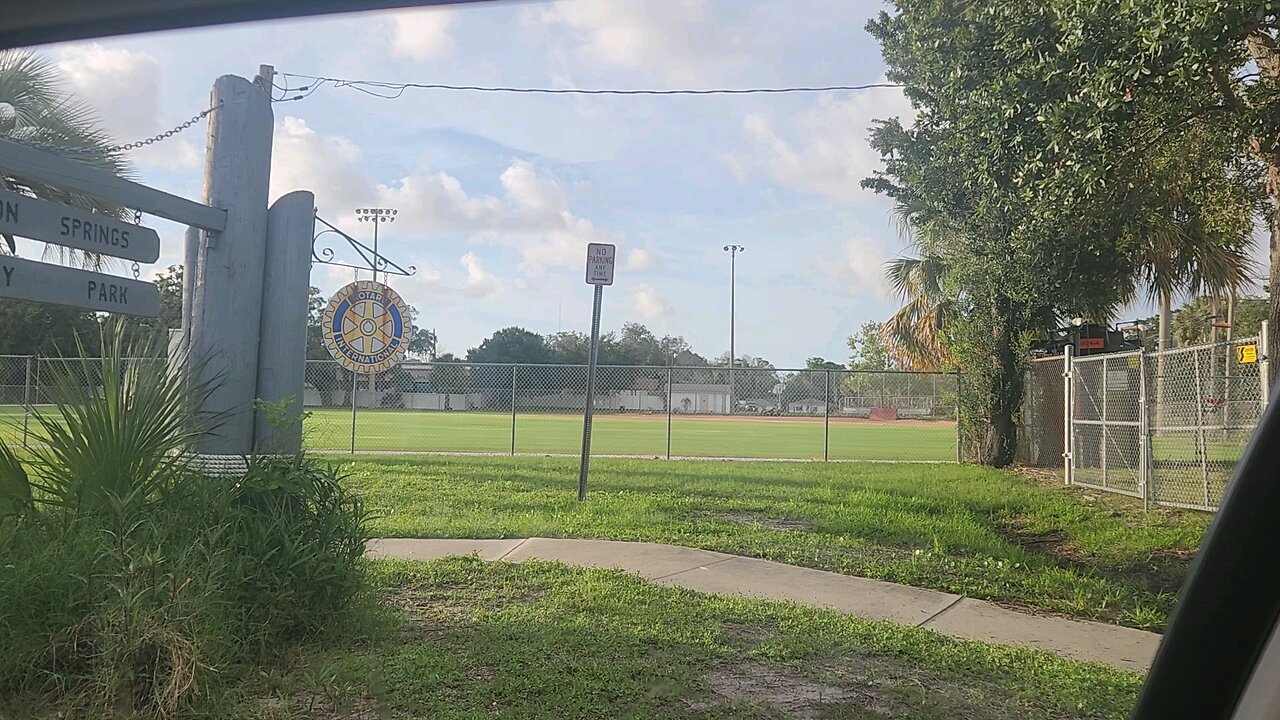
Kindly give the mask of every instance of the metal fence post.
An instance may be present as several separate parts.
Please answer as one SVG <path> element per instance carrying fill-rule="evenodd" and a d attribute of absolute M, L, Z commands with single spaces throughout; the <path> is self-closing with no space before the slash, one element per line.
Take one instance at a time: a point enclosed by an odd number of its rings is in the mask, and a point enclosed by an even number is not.
<path fill-rule="evenodd" d="M 1108 398 L 1110 394 L 1108 383 L 1109 358 L 1103 357 L 1101 362 L 1102 376 L 1102 398 L 1100 436 L 1101 445 L 1100 450 L 1100 461 L 1102 472 L 1102 482 L 1103 488 L 1109 488 L 1108 455 L 1108 448 L 1109 430 L 1107 422 L 1108 418 Z"/>
<path fill-rule="evenodd" d="M 1209 479 L 1207 453 L 1207 447 L 1204 428 L 1204 406 L 1205 400 L 1201 366 L 1201 354 L 1198 349 L 1194 355 L 1196 398 L 1196 407 L 1197 427 L 1196 434 L 1197 450 L 1202 470 L 1202 474 L 1204 505 L 1209 507 Z"/>
<path fill-rule="evenodd" d="M 28 447 L 29 422 L 31 410 L 32 356 L 27 356 L 25 360 L 24 387 L 24 401 L 23 405 L 24 409 L 22 445 L 25 449 Z"/>
<path fill-rule="evenodd" d="M 1064 349 L 1063 389 L 1064 435 L 1063 439 L 1064 477 L 1065 484 L 1070 486 L 1073 482 L 1074 444 L 1074 436 L 1072 420 L 1074 415 L 1073 375 L 1073 362 L 1074 346 L 1068 344 Z"/>
<path fill-rule="evenodd" d="M 1265 412 L 1269 404 L 1270 386 L 1270 374 L 1269 369 L 1270 365 L 1269 350 L 1269 321 L 1261 322 L 1259 342 L 1260 347 L 1261 363 L 1259 368 L 1260 380 L 1261 410 Z"/>
<path fill-rule="evenodd" d="M 666 403 L 667 417 L 666 440 L 666 459 L 671 460 L 672 435 L 673 393 L 672 383 L 673 377 L 673 370 L 671 366 L 667 366 L 666 382 L 667 398 Z"/>
<path fill-rule="evenodd" d="M 1144 350 L 1138 354 L 1139 362 L 1139 396 L 1138 400 L 1139 412 L 1139 488 L 1143 502 L 1144 512 L 1150 509 L 1152 483 L 1151 478 L 1152 459 L 1150 455 L 1151 447 L 1150 425 L 1147 380 L 1147 354 Z"/>
<path fill-rule="evenodd" d="M 829 461 L 829 439 L 830 417 L 831 389 L 831 371 L 829 368 L 825 373 L 824 419 L 824 461 Z"/>
<path fill-rule="evenodd" d="M 351 370 L 351 427 L 350 450 L 351 454 L 355 454 L 356 444 L 357 409 L 358 381 L 359 375 Z"/>
<path fill-rule="evenodd" d="M 953 412 L 956 424 L 956 460 L 957 464 L 963 463 L 962 448 L 962 440 L 963 438 L 961 424 L 960 408 L 962 391 L 962 375 L 957 370 L 956 375 L 956 395 L 954 403 Z"/>
<path fill-rule="evenodd" d="M 510 454 L 514 457 L 516 453 L 516 434 L 517 412 L 517 396 L 516 391 L 517 371 L 518 365 L 512 364 L 512 371 L 511 411 L 511 447 Z"/>

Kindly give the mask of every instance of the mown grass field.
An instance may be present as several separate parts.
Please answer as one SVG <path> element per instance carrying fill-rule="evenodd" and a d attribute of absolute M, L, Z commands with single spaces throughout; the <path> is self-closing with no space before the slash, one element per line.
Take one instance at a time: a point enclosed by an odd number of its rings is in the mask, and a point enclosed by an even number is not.
<path fill-rule="evenodd" d="M 382 537 L 456 537 L 465 538 L 570 537 L 662 542 L 703 548 L 948 591 L 1027 608 L 1153 629 L 1163 627 L 1210 516 L 1202 513 L 1157 510 L 1147 513 L 1127 499 L 1038 484 L 1010 473 L 978 467 L 936 464 L 842 464 L 624 460 L 595 459 L 587 503 L 576 502 L 577 461 L 563 458 L 405 457 L 359 457 L 343 464 L 350 482 L 376 514 L 372 529 Z"/>
<path fill-rule="evenodd" d="M 405 411 L 361 409 L 357 415 L 356 448 L 358 452 L 404 452 L 508 454 L 512 452 L 512 419 L 510 413 Z M 824 424 L 822 418 L 674 417 L 671 426 L 671 456 L 808 459 L 824 459 Z M 879 423 L 833 418 L 830 426 L 829 457 L 835 460 L 925 461 L 954 462 L 956 455 L 956 429 L 954 423 L 913 421 Z M 593 450 L 594 454 L 667 457 L 667 417 L 599 414 L 593 421 Z M 576 414 L 539 415 L 527 414 L 516 417 L 515 453 L 578 455 L 582 446 L 582 417 Z M 311 410 L 304 428 L 307 447 L 316 451 L 349 452 L 351 447 L 351 415 L 348 409 Z M 0 406 L 0 441 L 13 443 L 21 440 L 22 408 L 15 406 Z"/>
<path fill-rule="evenodd" d="M 247 682 L 239 694 L 243 699 L 222 716 L 244 720 L 401 717 L 457 719 L 559 720 L 563 718 L 673 718 L 683 720 L 801 718 L 864 720 L 889 717 L 918 720 L 1044 718 L 1063 720 L 1125 718 L 1134 703 L 1141 678 L 1103 667 L 1069 662 L 1041 652 L 958 641 L 924 630 L 862 620 L 834 612 L 783 604 L 706 595 L 653 585 L 623 573 L 578 569 L 538 562 L 515 565 L 459 558 L 426 563 L 379 561 L 373 568 L 374 581 L 384 604 L 383 621 L 360 638 L 299 652 Z"/>
<path fill-rule="evenodd" d="M 361 410 L 357 413 L 357 452 L 421 452 L 510 453 L 512 449 L 512 416 L 508 413 Z M 824 427 L 823 418 L 675 417 L 671 424 L 671 452 L 672 456 L 814 459 L 824 458 Z M 954 423 L 906 420 L 877 423 L 834 417 L 830 425 L 829 453 L 832 460 L 951 461 L 956 460 L 956 428 Z M 667 456 L 667 417 L 663 415 L 616 415 L 596 414 L 593 424 L 593 453 L 661 457 Z M 515 419 L 515 452 L 535 454 L 577 454 L 582 446 L 582 416 L 571 414 L 522 414 Z M 351 412 L 337 409 L 313 410 L 305 425 L 309 448 L 320 450 L 350 450 Z"/>

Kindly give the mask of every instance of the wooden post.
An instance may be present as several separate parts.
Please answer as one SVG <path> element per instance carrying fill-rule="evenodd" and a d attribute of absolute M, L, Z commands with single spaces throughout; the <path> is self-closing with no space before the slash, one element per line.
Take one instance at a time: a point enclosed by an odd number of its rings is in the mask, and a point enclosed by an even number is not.
<path fill-rule="evenodd" d="M 295 454 L 302 449 L 301 416 L 303 405 L 310 275 L 311 245 L 314 233 L 315 199 L 311 192 L 296 191 L 279 198 L 269 210 L 264 276 L 257 383 L 257 397 L 270 404 L 290 399 L 287 426 L 272 427 L 260 411 L 255 421 L 255 447 L 260 452 Z"/>
<path fill-rule="evenodd" d="M 219 108 L 209 116 L 204 204 L 227 211 L 225 231 L 200 233 L 195 247 L 187 249 L 188 258 L 194 253 L 197 263 L 184 274 L 184 315 L 189 316 L 188 357 L 201 379 L 214 385 L 200 411 L 217 421 L 215 429 L 196 443 L 198 452 L 217 455 L 248 455 L 254 448 L 254 403 L 258 378 L 259 344 L 267 228 L 267 205 L 273 126 L 270 96 L 262 87 L 237 76 L 222 76 L 215 81 L 210 104 Z"/>

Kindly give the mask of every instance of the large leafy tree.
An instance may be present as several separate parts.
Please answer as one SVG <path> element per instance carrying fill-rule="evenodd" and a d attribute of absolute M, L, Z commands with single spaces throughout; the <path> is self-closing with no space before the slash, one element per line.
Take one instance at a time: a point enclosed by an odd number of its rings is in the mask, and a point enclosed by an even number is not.
<path fill-rule="evenodd" d="M 1134 95 L 1132 73 L 1142 67 L 1119 67 L 1112 56 L 1146 28 L 1112 24 L 1111 9 L 1088 3 L 967 2 L 963 0 L 897 0 L 895 14 L 884 13 L 868 27 L 882 43 L 891 78 L 902 83 L 918 114 L 911 128 L 890 120 L 874 130 L 872 143 L 883 155 L 886 169 L 866 184 L 905 205 L 919 263 L 903 262 L 892 268 L 910 305 L 894 319 L 901 339 L 916 342 L 941 329 L 950 359 L 968 375 L 968 399 L 961 404 L 973 429 L 992 429 L 973 450 L 986 461 L 1001 465 L 1013 457 L 1013 413 L 1021 397 L 1021 360 L 1026 340 L 1064 316 L 1105 320 L 1140 288 L 1168 297 L 1174 288 L 1219 291 L 1238 285 L 1248 273 L 1248 224 L 1257 205 L 1258 168 L 1242 161 L 1232 133 L 1205 123 L 1166 123 L 1180 103 L 1160 94 Z M 1088 83 L 1104 78 L 1119 92 L 1082 101 Z M 953 316 L 949 322 L 932 322 L 928 313 L 944 309 Z M 1164 21 L 1154 9 L 1145 16 L 1156 26 Z M 1193 99 L 1203 101 L 1210 91 L 1202 86 Z M 1127 14 L 1139 3 L 1122 3 Z"/>
<path fill-rule="evenodd" d="M 1280 280 L 1280 214 L 1274 212 L 1280 195 L 1280 27 L 1275 0 L 1151 0 L 1110 3 L 1061 2 L 1032 5 L 1014 0 L 997 0 L 978 8 L 962 3 L 947 3 L 967 18 L 984 11 L 1007 17 L 1018 12 L 1041 18 L 1038 39 L 1007 32 L 992 35 L 989 56 L 992 63 L 1018 62 L 1050 92 L 1034 90 L 1006 95 L 997 110 L 1012 117 L 1030 113 L 1042 126 L 1039 152 L 1023 173 L 1023 183 L 1037 198 L 1066 205 L 1120 210 L 1137 206 L 1156 185 L 1142 181 L 1153 176 L 1150 158 L 1171 148 L 1184 149 L 1188 139 L 1205 138 L 1235 156 L 1240 181 L 1263 172 L 1268 200 L 1262 218 L 1270 228 L 1271 288 Z M 1271 292 L 1269 316 L 1280 325 L 1280 293 Z M 1165 252 L 1159 259 L 1178 269 L 1177 254 Z M 1179 216 L 1161 218 L 1149 236 L 1159 242 L 1159 226 Z M 1201 165 L 1210 172 L 1217 172 L 1223 162 Z M 1138 212 L 1139 225 L 1151 215 Z"/>
<path fill-rule="evenodd" d="M 1104 235 L 1090 215 L 1082 214 L 1065 223 L 1059 208 L 1045 208 L 1022 187 L 1028 148 L 1043 145 L 1042 128 L 1034 116 L 1004 111 L 1007 97 L 1050 92 L 1042 78 L 1030 76 L 1026 68 L 993 62 L 989 48 L 1003 34 L 1040 39 L 1043 10 L 1025 6 L 995 12 L 972 3 L 929 0 L 899 0 L 896 14 L 883 13 L 867 27 L 881 43 L 891 79 L 900 82 L 917 113 L 910 127 L 893 118 L 874 128 L 871 142 L 883 158 L 885 168 L 865 185 L 913 208 L 908 221 L 920 237 L 945 237 L 935 246 L 917 248 L 947 268 L 940 284 L 958 319 L 949 332 L 953 358 L 971 379 L 966 422 L 984 431 L 970 453 L 983 461 L 1002 466 L 1013 459 L 1016 432 L 1014 417 L 1022 395 L 1022 373 L 1026 342 L 1064 312 L 1102 316 L 1117 302 L 1113 291 L 1130 272 L 1114 238 Z M 943 225 L 946 234 L 922 232 Z"/>

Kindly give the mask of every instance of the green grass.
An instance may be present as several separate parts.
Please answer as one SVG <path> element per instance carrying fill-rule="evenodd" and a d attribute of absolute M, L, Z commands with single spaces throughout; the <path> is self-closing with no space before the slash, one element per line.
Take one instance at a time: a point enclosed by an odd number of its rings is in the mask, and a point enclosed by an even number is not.
<path fill-rule="evenodd" d="M 510 413 L 359 410 L 357 420 L 357 450 L 363 452 L 421 452 L 510 453 L 512 449 L 512 419 Z M 824 424 L 822 418 L 676 417 L 672 420 L 671 449 L 672 456 L 816 459 L 824 458 Z M 956 429 L 954 423 L 904 420 L 879 424 L 833 417 L 830 427 L 830 458 L 843 460 L 950 461 L 956 458 Z M 667 456 L 667 419 L 665 415 L 644 416 L 597 414 L 593 424 L 593 452 L 605 455 Z M 569 414 L 521 414 L 516 419 L 515 452 L 533 454 L 578 454 L 582 444 L 582 415 Z M 315 409 L 305 425 L 309 448 L 319 450 L 349 450 L 352 419 L 348 410 Z"/>
<path fill-rule="evenodd" d="M 661 718 L 710 720 L 714 718 L 941 719 L 1054 718 L 1058 720 L 1124 718 L 1134 703 L 1141 678 L 1103 667 L 1066 661 L 1042 652 L 959 641 L 925 630 L 857 619 L 839 613 L 779 603 L 712 596 L 653 585 L 619 572 L 575 569 L 549 563 L 504 564 L 459 557 L 430 563 L 379 562 L 373 572 L 390 614 L 383 628 L 363 640 L 310 650 L 244 684 L 237 707 L 222 716 L 244 720 L 401 717 L 456 719 L 554 720 L 596 718 Z"/>
<path fill-rule="evenodd" d="M 1140 506 L 1119 497 L 1090 498 L 1077 491 L 1040 485 L 1009 473 L 974 466 L 677 461 L 663 462 L 609 459 L 593 460 L 588 502 L 576 503 L 577 461 L 557 458 L 359 458 L 345 466 L 350 482 L 377 516 L 370 527 L 378 536 L 483 538 L 542 537 L 604 538 L 685 545 L 937 589 L 1040 610 L 1158 630 L 1164 624 L 1210 517 L 1199 513 L 1166 511 L 1141 512 Z"/>

